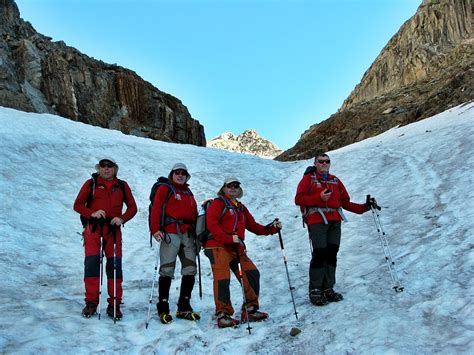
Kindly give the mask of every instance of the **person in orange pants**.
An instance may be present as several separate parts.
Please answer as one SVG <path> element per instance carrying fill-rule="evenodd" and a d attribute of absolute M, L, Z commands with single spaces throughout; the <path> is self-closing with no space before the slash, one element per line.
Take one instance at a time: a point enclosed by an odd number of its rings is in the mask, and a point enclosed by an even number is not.
<path fill-rule="evenodd" d="M 205 243 L 205 254 L 210 260 L 213 276 L 213 287 L 216 310 L 217 324 L 220 328 L 231 327 L 239 324 L 239 320 L 232 318 L 234 312 L 230 296 L 230 271 L 232 271 L 243 284 L 246 304 L 242 305 L 242 312 L 241 321 L 247 321 L 247 315 L 249 321 L 260 321 L 268 318 L 268 314 L 259 310 L 260 273 L 255 265 L 247 255 L 244 242 L 246 229 L 257 235 L 268 235 L 276 233 L 281 229 L 281 223 L 277 220 L 266 226 L 257 223 L 254 218 L 245 206 L 237 200 L 244 194 L 239 180 L 235 178 L 227 178 L 218 193 L 218 198 L 214 199 L 207 209 L 206 218 L 207 226 L 211 236 Z M 241 276 L 238 271 L 239 261 L 242 272 Z"/>

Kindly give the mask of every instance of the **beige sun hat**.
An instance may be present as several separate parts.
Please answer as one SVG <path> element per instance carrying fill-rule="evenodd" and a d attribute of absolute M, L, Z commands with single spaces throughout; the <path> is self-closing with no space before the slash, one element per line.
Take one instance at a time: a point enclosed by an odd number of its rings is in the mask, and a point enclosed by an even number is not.
<path fill-rule="evenodd" d="M 186 182 L 191 178 L 191 175 L 190 175 L 186 166 L 184 163 L 179 162 L 174 164 L 168 176 L 168 178 L 171 182 L 172 180 L 172 176 L 174 171 L 177 170 L 183 170 L 185 171 L 187 175 Z"/>
<path fill-rule="evenodd" d="M 224 196 L 224 192 L 223 190 L 226 185 L 231 183 L 234 182 L 241 184 L 240 180 L 238 178 L 232 177 L 227 177 L 224 179 L 224 183 L 217 193 L 218 196 Z M 237 198 L 241 198 L 243 195 L 243 190 L 241 186 L 240 185 L 239 190 L 240 190 L 238 196 L 237 194 Z"/>

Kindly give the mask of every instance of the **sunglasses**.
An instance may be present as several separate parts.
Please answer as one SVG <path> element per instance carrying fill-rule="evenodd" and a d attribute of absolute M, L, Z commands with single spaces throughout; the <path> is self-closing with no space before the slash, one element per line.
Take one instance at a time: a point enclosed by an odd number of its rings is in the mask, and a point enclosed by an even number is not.
<path fill-rule="evenodd" d="M 107 162 L 102 162 L 98 165 L 102 168 L 106 168 L 105 167 L 111 168 L 115 167 L 115 164 Z"/>
<path fill-rule="evenodd" d="M 324 164 L 330 164 L 331 161 L 328 159 L 326 160 L 317 160 L 318 163 L 322 164 L 326 163 Z"/>
<path fill-rule="evenodd" d="M 229 188 L 238 188 L 240 187 L 240 183 L 234 182 L 232 183 L 226 184 L 226 187 Z"/>
<path fill-rule="evenodd" d="M 176 175 L 187 176 L 187 172 L 184 170 L 175 170 L 174 173 Z"/>

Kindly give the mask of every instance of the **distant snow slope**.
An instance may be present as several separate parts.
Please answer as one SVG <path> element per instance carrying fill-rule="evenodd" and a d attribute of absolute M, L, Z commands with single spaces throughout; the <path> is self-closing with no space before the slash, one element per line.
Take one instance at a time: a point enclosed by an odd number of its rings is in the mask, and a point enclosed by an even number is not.
<path fill-rule="evenodd" d="M 93 352 L 145 354 L 215 354 L 219 353 L 298 354 L 334 353 L 393 354 L 472 353 L 474 349 L 473 280 L 474 213 L 473 170 L 474 105 L 470 104 L 448 110 L 436 116 L 329 153 L 333 162 L 331 171 L 342 179 L 354 202 L 363 202 L 368 192 L 376 197 L 383 208 L 381 216 L 405 292 L 396 294 L 391 288 L 391 281 L 370 212 L 361 216 L 347 213 L 349 223 L 344 223 L 336 289 L 346 296 L 342 302 L 318 308 L 309 304 L 307 294 L 310 253 L 307 232 L 302 226 L 298 208 L 294 204 L 295 188 L 310 161 L 284 163 L 212 149 L 153 141 L 70 121 L 59 117 L 26 113 L 0 107 L 0 268 L 4 273 L 0 280 L 0 353 L 88 353 Z M 215 195 L 226 175 L 236 176 L 241 179 L 245 193 L 243 201 L 259 222 L 267 223 L 277 216 L 284 222 L 283 235 L 291 280 L 294 286 L 299 322 L 294 317 L 282 255 L 277 236 L 257 237 L 247 232 L 248 253 L 261 271 L 261 309 L 270 313 L 269 321 L 254 324 L 251 335 L 244 329 L 217 329 L 213 316 L 212 279 L 208 260 L 201 252 L 203 299 L 199 300 L 197 284 L 193 296 L 192 305 L 203 316 L 200 322 L 177 320 L 167 326 L 161 325 L 155 313 L 146 331 L 145 320 L 153 272 L 156 245 L 151 249 L 148 243 L 147 216 L 149 189 L 158 176 L 166 175 L 177 160 L 186 163 L 192 175 L 190 183 L 198 203 Z M 124 227 L 124 319 L 115 325 L 108 317 L 85 319 L 80 314 L 83 305 L 83 251 L 79 216 L 71 208 L 81 184 L 89 177 L 97 160 L 104 156 L 115 156 L 120 166 L 120 177 L 131 184 L 140 212 Z M 171 290 L 172 313 L 176 308 L 180 281 L 179 266 Z M 235 309 L 239 309 L 242 297 L 238 283 L 232 278 L 232 298 Z M 289 330 L 296 325 L 303 332 L 291 338 Z"/>

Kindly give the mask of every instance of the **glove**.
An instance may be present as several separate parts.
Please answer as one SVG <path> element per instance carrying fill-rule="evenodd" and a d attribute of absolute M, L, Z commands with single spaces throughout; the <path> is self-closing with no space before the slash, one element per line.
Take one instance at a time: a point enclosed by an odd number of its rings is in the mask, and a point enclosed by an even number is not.
<path fill-rule="evenodd" d="M 265 226 L 265 228 L 267 231 L 271 231 L 273 229 L 279 230 L 282 229 L 282 224 L 277 217 L 276 219 L 275 217 L 274 221 L 271 222 Z M 276 232 L 271 232 L 274 233 Z"/>
<path fill-rule="evenodd" d="M 278 219 L 275 219 L 274 223 L 273 221 L 273 227 L 279 230 L 283 229 L 282 228 L 282 224 Z"/>
<path fill-rule="evenodd" d="M 379 210 L 381 210 L 381 208 L 377 203 L 377 201 L 372 197 L 371 199 L 370 195 L 367 195 L 366 202 L 365 204 L 367 208 L 367 210 L 370 210 L 372 208 Z"/>

